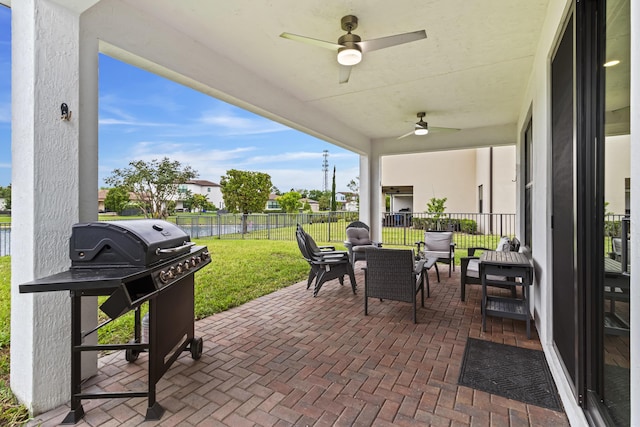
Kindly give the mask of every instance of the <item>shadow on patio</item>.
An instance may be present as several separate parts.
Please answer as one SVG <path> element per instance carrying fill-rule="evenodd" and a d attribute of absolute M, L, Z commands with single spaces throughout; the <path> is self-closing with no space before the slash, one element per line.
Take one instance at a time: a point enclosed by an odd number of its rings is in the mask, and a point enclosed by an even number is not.
<path fill-rule="evenodd" d="M 425 299 L 425 308 L 418 309 L 418 325 L 412 324 L 411 304 L 370 299 L 369 316 L 363 316 L 364 281 L 359 262 L 357 269 L 358 295 L 353 295 L 348 282 L 342 288 L 336 280 L 325 283 L 317 298 L 301 282 L 233 309 L 196 322 L 196 335 L 204 338 L 204 351 L 201 359 L 195 362 L 186 354 L 180 357 L 158 383 L 158 401 L 167 410 L 161 420 L 143 425 L 200 425 L 250 426 L 255 425 L 404 425 L 473 426 L 506 425 L 518 426 L 569 425 L 565 414 L 456 385 L 467 336 L 534 349 L 542 349 L 534 329 L 531 340 L 526 339 L 525 322 L 489 317 L 486 334 L 481 331 L 480 286 L 468 287 L 467 302 L 461 302 L 459 296 L 459 271 L 449 278 L 443 273 L 441 283 L 437 283 L 434 270 L 430 271 L 431 297 Z M 77 426 L 139 425 L 144 422 L 147 398 L 83 400 L 86 416 Z M 127 363 L 121 351 L 99 359 L 99 375 L 89 382 L 110 391 L 145 388 L 147 360 L 145 353 L 134 363 Z M 51 426 L 61 422 L 69 408 L 64 406 L 36 417 L 29 425 Z"/>

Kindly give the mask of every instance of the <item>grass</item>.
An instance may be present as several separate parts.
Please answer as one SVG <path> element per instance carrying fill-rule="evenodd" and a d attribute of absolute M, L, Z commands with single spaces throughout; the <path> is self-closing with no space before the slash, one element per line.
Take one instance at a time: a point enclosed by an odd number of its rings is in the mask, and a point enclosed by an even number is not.
<path fill-rule="evenodd" d="M 0 223 L 11 223 L 11 216 L 5 214 L 1 214 L 0 217 Z"/>
<path fill-rule="evenodd" d="M 25 406 L 19 404 L 9 388 L 10 358 L 9 350 L 10 338 L 10 300 L 11 296 L 10 285 L 10 256 L 0 257 L 0 425 L 5 426 L 18 426 L 24 424 L 29 418 L 29 414 Z"/>

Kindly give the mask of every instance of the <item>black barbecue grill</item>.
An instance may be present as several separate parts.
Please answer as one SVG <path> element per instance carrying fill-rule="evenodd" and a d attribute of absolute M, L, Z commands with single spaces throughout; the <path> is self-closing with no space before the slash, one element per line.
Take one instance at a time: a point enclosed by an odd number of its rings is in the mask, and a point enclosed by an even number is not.
<path fill-rule="evenodd" d="M 19 285 L 20 293 L 59 291 L 69 291 L 72 298 L 71 311 L 71 410 L 61 424 L 75 424 L 84 416 L 81 399 L 92 399 L 134 397 L 148 397 L 146 420 L 159 420 L 165 411 L 156 400 L 155 388 L 158 381 L 183 351 L 189 351 L 193 359 L 200 359 L 203 345 L 202 339 L 194 337 L 194 273 L 211 262 L 206 246 L 196 246 L 182 229 L 166 221 L 154 220 L 129 220 L 123 221 L 78 223 L 73 226 L 70 241 L 71 268 L 63 272 Z M 81 385 L 81 351 L 125 349 L 125 359 L 133 363 L 141 352 L 149 352 L 148 391 L 102 393 L 83 393 Z M 83 345 L 84 338 L 101 327 L 134 309 L 134 328 L 132 341 L 125 344 Z M 110 319 L 90 331 L 81 331 L 81 296 L 109 296 L 100 308 Z M 149 301 L 149 342 L 142 342 L 140 306 Z"/>

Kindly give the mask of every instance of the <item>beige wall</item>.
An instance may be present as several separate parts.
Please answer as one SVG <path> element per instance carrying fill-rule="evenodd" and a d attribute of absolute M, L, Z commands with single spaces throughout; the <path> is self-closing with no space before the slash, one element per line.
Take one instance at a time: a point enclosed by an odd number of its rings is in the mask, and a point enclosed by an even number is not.
<path fill-rule="evenodd" d="M 427 203 L 432 197 L 447 198 L 446 211 L 452 213 L 476 213 L 478 209 L 478 186 L 483 185 L 483 193 L 484 213 L 489 213 L 489 190 L 490 186 L 489 159 L 489 148 L 422 153 L 407 155 L 387 156 L 382 158 L 382 186 L 413 186 L 413 212 L 425 212 Z M 515 165 L 515 146 L 493 147 L 493 186 L 493 213 L 514 213 L 516 200 Z"/>
<path fill-rule="evenodd" d="M 607 207 L 607 211 L 617 214 L 625 214 L 625 178 L 630 178 L 630 135 L 624 135 L 620 136 L 606 137 L 605 150 L 605 201 L 610 203 Z"/>
<path fill-rule="evenodd" d="M 433 197 L 440 198 L 447 197 L 446 207 L 447 212 L 475 212 L 476 208 L 475 164 L 476 158 L 476 149 L 422 153 L 406 155 L 386 156 L 382 158 L 382 186 L 413 186 L 413 212 L 426 212 L 427 202 Z"/>

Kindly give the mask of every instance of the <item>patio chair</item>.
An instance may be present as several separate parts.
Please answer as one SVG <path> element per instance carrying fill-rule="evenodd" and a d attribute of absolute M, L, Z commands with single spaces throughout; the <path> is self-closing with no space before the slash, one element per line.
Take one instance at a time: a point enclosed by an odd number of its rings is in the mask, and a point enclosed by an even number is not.
<path fill-rule="evenodd" d="M 439 262 L 445 263 L 449 265 L 449 277 L 451 277 L 451 270 L 455 271 L 455 244 L 453 241 L 453 232 L 449 231 L 426 231 L 424 234 L 424 241 L 416 242 L 417 247 L 416 256 L 418 258 L 437 258 Z M 425 246 L 423 250 L 421 250 L 421 246 Z"/>
<path fill-rule="evenodd" d="M 373 248 L 378 248 L 382 246 L 380 242 L 373 242 L 370 238 L 369 226 L 363 222 L 359 221 L 355 221 L 346 226 L 346 233 L 347 239 L 344 244 L 348 251 L 352 266 L 355 266 L 355 262 L 359 260 L 365 260 L 365 250 Z"/>
<path fill-rule="evenodd" d="M 346 251 L 313 252 L 311 248 L 317 246 L 312 237 L 305 232 L 300 227 L 300 231 L 296 232 L 296 237 L 299 247 L 304 259 L 310 264 L 310 269 L 308 277 L 307 290 L 315 279 L 313 296 L 316 297 L 322 286 L 326 282 L 338 278 L 341 285 L 344 285 L 344 276 L 348 274 L 354 295 L 356 292 L 356 282 L 355 277 L 348 255 Z"/>
<path fill-rule="evenodd" d="M 370 249 L 365 252 L 367 265 L 365 269 L 365 284 L 364 315 L 368 315 L 368 298 L 379 298 L 381 302 L 385 299 L 413 303 L 413 322 L 417 323 L 416 311 L 417 299 L 417 293 L 421 291 L 421 306 L 424 307 L 424 281 L 423 270 L 424 260 L 415 261 L 413 251 L 406 249 Z"/>
<path fill-rule="evenodd" d="M 473 284 L 481 285 L 481 281 L 479 273 L 479 257 L 474 255 L 477 250 L 490 251 L 518 251 L 520 248 L 520 241 L 516 238 L 510 239 L 507 237 L 502 237 L 495 249 L 491 249 L 483 247 L 472 247 L 468 248 L 468 257 L 461 257 L 461 301 L 465 301 L 465 297 L 466 285 Z M 490 286 L 499 287 L 503 287 L 493 283 L 496 281 L 506 281 L 507 277 L 488 275 L 488 279 L 493 282 Z M 512 297 L 516 297 L 516 287 L 506 285 L 502 288 L 510 289 L 512 293 Z"/>

